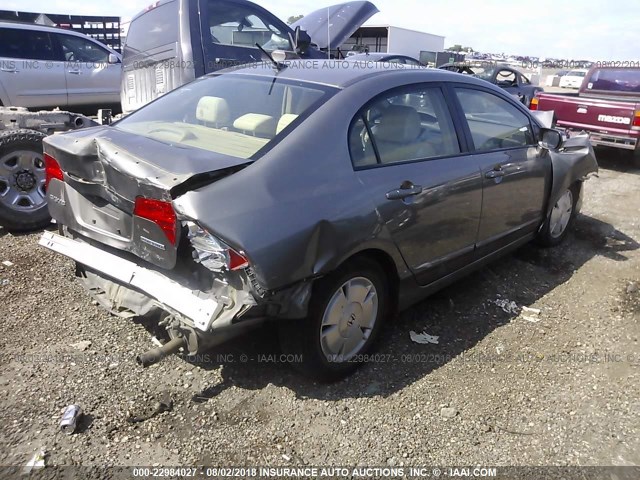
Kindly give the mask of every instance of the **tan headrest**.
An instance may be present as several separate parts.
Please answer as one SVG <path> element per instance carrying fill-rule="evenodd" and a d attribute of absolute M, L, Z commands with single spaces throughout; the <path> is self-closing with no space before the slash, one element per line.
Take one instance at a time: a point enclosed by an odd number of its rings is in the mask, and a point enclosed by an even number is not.
<path fill-rule="evenodd" d="M 227 101 L 223 98 L 211 96 L 204 96 L 199 101 L 196 110 L 196 118 L 201 121 L 209 123 L 222 124 L 229 122 L 230 118 L 230 114 Z"/>
<path fill-rule="evenodd" d="M 374 135 L 376 139 L 384 142 L 403 143 L 412 142 L 416 140 L 420 134 L 421 130 L 421 126 L 419 114 L 413 107 L 398 105 L 391 105 L 382 112 L 379 123 L 376 127 Z"/>
<path fill-rule="evenodd" d="M 276 121 L 274 117 L 267 115 L 252 113 L 248 113 L 236 119 L 233 124 L 233 127 L 246 133 L 250 133 L 254 135 L 267 136 L 272 136 L 275 134 L 276 126 Z"/>
<path fill-rule="evenodd" d="M 278 122 L 276 130 L 276 134 L 278 134 L 283 130 L 291 123 L 296 119 L 297 119 L 299 115 L 295 114 L 283 114 L 280 118 Z"/>

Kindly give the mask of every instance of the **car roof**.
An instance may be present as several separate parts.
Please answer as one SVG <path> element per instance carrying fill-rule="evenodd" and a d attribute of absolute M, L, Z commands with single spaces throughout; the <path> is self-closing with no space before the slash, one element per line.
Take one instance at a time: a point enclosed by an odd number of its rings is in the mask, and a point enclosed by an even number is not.
<path fill-rule="evenodd" d="M 113 53 L 120 57 L 121 55 L 117 52 L 103 43 L 83 33 L 68 29 L 48 26 L 30 23 L 5 21 L 0 21 L 0 28 L 8 28 L 35 31 L 44 31 L 52 33 L 60 33 L 88 39 L 98 44 L 106 49 L 111 53 Z"/>
<path fill-rule="evenodd" d="M 371 59 L 377 59 L 386 57 L 391 56 L 396 56 L 395 54 L 379 52 L 372 52 L 368 53 L 361 53 L 347 57 L 349 59 L 360 59 L 364 60 L 368 58 Z"/>
<path fill-rule="evenodd" d="M 277 77 L 288 80 L 315 83 L 337 88 L 344 88 L 377 75 L 406 75 L 416 79 L 411 82 L 446 81 L 455 81 L 487 86 L 486 81 L 444 70 L 382 62 L 368 62 L 353 60 L 303 59 L 305 60 L 291 60 L 284 62 L 288 67 L 277 71 L 269 61 L 259 63 L 240 66 L 218 72 L 224 74 L 233 74 L 256 75 L 271 78 Z"/>

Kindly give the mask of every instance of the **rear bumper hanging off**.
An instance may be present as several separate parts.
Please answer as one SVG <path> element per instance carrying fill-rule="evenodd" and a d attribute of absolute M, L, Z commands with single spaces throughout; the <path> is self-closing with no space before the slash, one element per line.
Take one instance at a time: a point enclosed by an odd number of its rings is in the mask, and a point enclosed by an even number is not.
<path fill-rule="evenodd" d="M 180 314 L 191 320 L 197 329 L 204 332 L 209 332 L 214 321 L 222 312 L 224 305 L 209 297 L 205 298 L 198 295 L 191 289 L 187 288 L 155 271 L 140 266 L 135 263 L 85 243 L 50 232 L 45 232 L 38 243 L 47 248 L 70 258 L 113 279 L 122 284 L 141 291 Z"/>

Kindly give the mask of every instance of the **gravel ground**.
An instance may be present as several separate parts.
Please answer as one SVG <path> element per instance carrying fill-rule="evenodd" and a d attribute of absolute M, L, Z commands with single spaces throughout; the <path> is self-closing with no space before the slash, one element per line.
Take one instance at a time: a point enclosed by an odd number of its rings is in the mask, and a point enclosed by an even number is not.
<path fill-rule="evenodd" d="M 601 174 L 587 182 L 584 208 L 565 244 L 549 251 L 529 245 L 415 306 L 385 327 L 376 358 L 345 381 L 328 385 L 309 382 L 280 361 L 275 334 L 267 328 L 236 340 L 212 352 L 209 360 L 194 364 L 175 356 L 145 370 L 135 365 L 134 355 L 153 347 L 149 330 L 140 322 L 116 318 L 102 311 L 73 280 L 73 263 L 37 246 L 39 233 L 15 236 L 0 230 L 0 312 L 2 317 L 0 371 L 0 465 L 24 465 L 37 450 L 47 450 L 47 465 L 438 465 L 640 465 L 640 243 L 640 172 L 631 170 L 616 152 L 600 151 Z M 61 411 L 72 402 L 81 405 L 87 414 L 78 433 L 68 436 L 58 431 Z M 129 423 L 126 418 L 146 412 L 157 401 L 170 396 L 174 408 L 140 423 Z M 417 344 L 410 340 L 410 330 L 439 336 L 439 344 Z M 522 306 L 541 310 L 519 312 Z"/>

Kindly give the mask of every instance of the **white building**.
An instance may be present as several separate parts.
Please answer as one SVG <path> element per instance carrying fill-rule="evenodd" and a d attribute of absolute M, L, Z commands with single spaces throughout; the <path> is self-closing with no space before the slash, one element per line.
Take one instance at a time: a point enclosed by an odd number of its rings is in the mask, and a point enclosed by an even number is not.
<path fill-rule="evenodd" d="M 360 27 L 340 48 L 345 55 L 349 50 L 368 48 L 368 52 L 378 52 L 408 55 L 427 63 L 435 60 L 435 54 L 444 50 L 445 37 L 424 32 L 388 25 L 368 25 Z"/>

